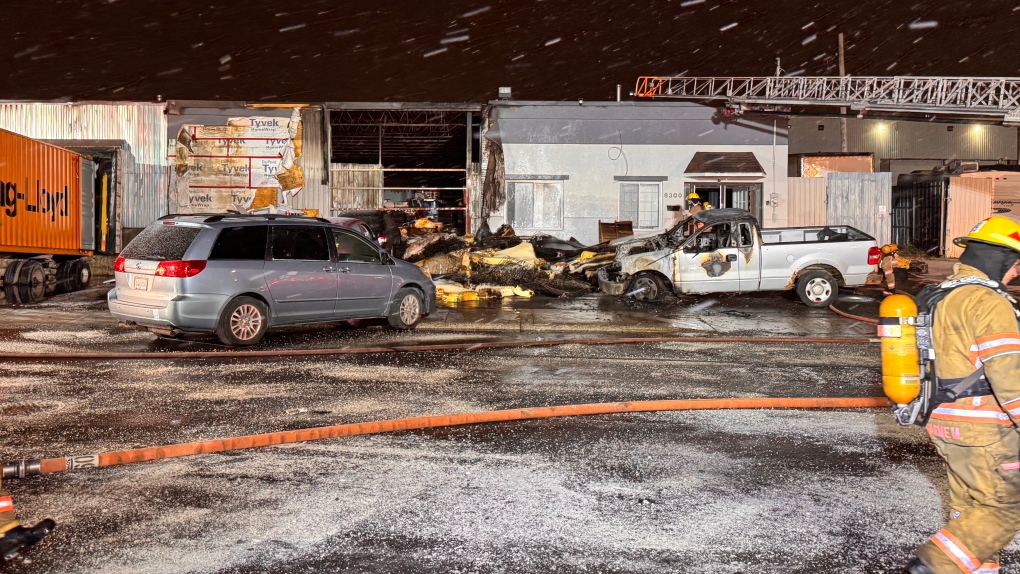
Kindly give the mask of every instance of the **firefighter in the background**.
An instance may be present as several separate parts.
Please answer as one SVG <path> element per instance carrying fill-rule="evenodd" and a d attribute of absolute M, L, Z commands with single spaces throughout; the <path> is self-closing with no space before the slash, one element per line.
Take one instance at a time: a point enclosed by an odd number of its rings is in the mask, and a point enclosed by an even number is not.
<path fill-rule="evenodd" d="M 884 275 L 886 286 L 885 294 L 889 295 L 894 293 L 896 288 L 896 281 L 894 271 L 899 263 L 898 248 L 896 244 L 888 244 L 881 247 L 882 254 L 882 258 L 880 262 L 880 268 Z"/>
<path fill-rule="evenodd" d="M 688 208 L 687 215 L 690 216 L 703 210 L 700 197 L 697 193 L 692 191 L 687 197 L 688 204 Z"/>
<path fill-rule="evenodd" d="M 951 290 L 936 306 L 932 329 L 938 392 L 926 429 L 933 444 L 947 464 L 951 514 L 948 524 L 916 551 L 916 557 L 907 567 L 911 574 L 975 573 L 988 574 L 999 573 L 998 552 L 1012 541 L 1020 526 L 1020 333 L 1014 302 L 1003 286 L 1018 275 L 1015 265 L 1020 257 L 1020 224 L 1008 218 L 996 215 L 978 224 L 967 236 L 954 242 L 965 249 L 951 277 L 940 287 Z M 985 376 L 952 399 L 945 393 L 981 368 Z"/>
<path fill-rule="evenodd" d="M 0 487 L 0 558 L 4 561 L 10 560 L 16 557 L 21 549 L 34 545 L 49 533 L 55 526 L 55 522 L 50 519 L 43 520 L 34 527 L 25 528 L 16 520 L 14 506 L 11 496 Z"/>

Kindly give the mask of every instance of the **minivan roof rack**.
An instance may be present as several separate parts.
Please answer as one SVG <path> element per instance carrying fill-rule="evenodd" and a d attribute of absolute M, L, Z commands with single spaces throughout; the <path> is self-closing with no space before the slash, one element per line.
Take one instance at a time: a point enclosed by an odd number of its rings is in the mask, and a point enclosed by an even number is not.
<path fill-rule="evenodd" d="M 211 223 L 221 221 L 225 219 L 245 219 L 249 220 L 259 218 L 271 221 L 277 219 L 291 219 L 312 220 L 324 223 L 332 223 L 328 219 L 295 214 L 255 214 L 233 213 L 178 213 L 176 214 L 169 214 L 156 219 L 160 221 L 186 217 L 203 218 L 203 223 Z"/>

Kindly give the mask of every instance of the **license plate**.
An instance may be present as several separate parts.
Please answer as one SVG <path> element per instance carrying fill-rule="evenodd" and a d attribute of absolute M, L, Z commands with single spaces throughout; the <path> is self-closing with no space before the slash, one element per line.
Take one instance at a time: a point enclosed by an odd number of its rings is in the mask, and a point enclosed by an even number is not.
<path fill-rule="evenodd" d="M 133 289 L 138 290 L 148 290 L 149 281 L 147 277 L 134 277 L 132 283 Z"/>

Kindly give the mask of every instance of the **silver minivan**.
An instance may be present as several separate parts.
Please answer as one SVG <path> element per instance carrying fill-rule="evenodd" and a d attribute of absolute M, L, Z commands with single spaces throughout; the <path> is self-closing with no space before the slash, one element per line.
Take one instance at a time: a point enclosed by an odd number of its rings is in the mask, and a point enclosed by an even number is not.
<path fill-rule="evenodd" d="M 270 326 L 383 318 L 395 329 L 413 329 L 423 317 L 436 311 L 435 286 L 419 267 L 393 258 L 360 234 L 320 218 L 273 215 L 171 215 L 155 221 L 130 242 L 115 261 L 116 286 L 108 293 L 109 312 L 127 326 L 140 327 L 161 335 L 174 337 L 189 333 L 215 333 L 226 345 L 255 345 Z"/>

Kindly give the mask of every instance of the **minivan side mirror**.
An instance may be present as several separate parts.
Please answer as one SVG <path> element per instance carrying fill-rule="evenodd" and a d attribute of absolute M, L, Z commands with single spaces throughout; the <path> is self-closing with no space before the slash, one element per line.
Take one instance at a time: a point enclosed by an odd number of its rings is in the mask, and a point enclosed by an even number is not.
<path fill-rule="evenodd" d="M 395 262 L 392 256 L 388 252 L 384 251 L 380 251 L 381 259 L 382 263 L 386 265 L 393 265 Z"/>

